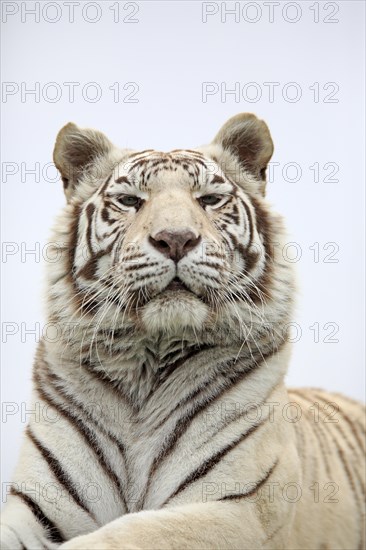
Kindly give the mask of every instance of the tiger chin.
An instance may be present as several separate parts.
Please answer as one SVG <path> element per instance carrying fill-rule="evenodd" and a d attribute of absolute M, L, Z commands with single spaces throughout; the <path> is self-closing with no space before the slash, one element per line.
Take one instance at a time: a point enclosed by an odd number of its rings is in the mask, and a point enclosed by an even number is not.
<path fill-rule="evenodd" d="M 209 145 L 165 152 L 116 148 L 103 133 L 69 123 L 58 133 L 53 156 L 63 182 L 67 202 L 53 229 L 48 252 L 58 258 L 47 265 L 47 321 L 56 328 L 57 337 L 46 337 L 39 343 L 33 367 L 33 405 L 39 412 L 26 426 L 21 452 L 2 514 L 1 548 L 5 550 L 53 548 L 114 550 L 251 549 L 365 549 L 365 408 L 359 402 L 318 389 L 286 389 L 284 381 L 290 358 L 289 328 L 292 318 L 295 290 L 293 270 L 280 251 L 287 238 L 282 219 L 265 200 L 267 166 L 274 149 L 268 126 L 253 114 L 241 113 L 226 122 Z"/>

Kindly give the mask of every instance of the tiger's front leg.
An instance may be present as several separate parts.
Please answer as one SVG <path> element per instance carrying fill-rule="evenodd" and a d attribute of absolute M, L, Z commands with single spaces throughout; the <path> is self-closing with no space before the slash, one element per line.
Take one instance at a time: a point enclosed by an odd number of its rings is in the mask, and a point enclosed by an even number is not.
<path fill-rule="evenodd" d="M 277 459 L 256 483 L 248 484 L 244 493 L 229 493 L 214 501 L 175 505 L 158 510 L 151 510 L 128 514 L 109 523 L 91 534 L 74 538 L 60 547 L 64 550 L 179 550 L 218 549 L 222 550 L 245 549 L 287 549 L 288 538 L 296 508 L 283 498 L 281 489 L 290 477 L 296 479 L 297 458 L 295 450 L 289 447 L 285 450 L 286 456 L 281 465 Z M 199 489 L 203 498 L 204 491 L 202 483 Z"/>
<path fill-rule="evenodd" d="M 60 547 L 64 550 L 166 550 L 218 549 L 223 550 L 244 549 L 263 549 L 268 548 L 278 549 L 285 548 L 288 534 L 288 526 L 282 524 L 271 527 L 273 532 L 268 532 L 268 526 L 264 525 L 255 509 L 257 504 L 248 505 L 228 500 L 224 502 L 214 502 L 203 504 L 192 504 L 164 510 L 142 512 L 127 515 L 108 524 L 92 534 L 75 538 Z"/>
<path fill-rule="evenodd" d="M 255 512 L 255 504 L 249 505 L 228 500 L 224 502 L 213 502 L 202 504 L 190 504 L 174 508 L 155 511 L 143 511 L 120 518 L 108 524 L 92 534 L 75 538 L 61 546 L 62 550 L 156 550 L 228 549 L 228 550 L 248 548 L 253 549 L 265 548 L 267 536 L 258 516 Z M 276 544 L 276 548 L 284 547 Z"/>

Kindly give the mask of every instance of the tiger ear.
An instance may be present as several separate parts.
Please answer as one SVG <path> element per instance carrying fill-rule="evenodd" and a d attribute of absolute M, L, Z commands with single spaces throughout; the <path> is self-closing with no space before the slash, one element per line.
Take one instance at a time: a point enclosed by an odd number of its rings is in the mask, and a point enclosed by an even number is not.
<path fill-rule="evenodd" d="M 98 160 L 111 154 L 115 148 L 106 136 L 101 132 L 91 129 L 81 129 L 71 121 L 61 129 L 57 136 L 53 154 L 54 164 L 60 172 L 64 186 L 65 195 L 69 201 L 73 194 L 82 175 L 86 172 L 88 168 Z"/>
<path fill-rule="evenodd" d="M 229 119 L 219 131 L 213 141 L 214 144 L 219 144 L 225 150 L 232 154 L 238 161 L 241 167 L 258 179 L 260 183 L 260 191 L 264 196 L 266 180 L 266 167 L 273 153 L 273 142 L 268 128 L 265 122 L 257 118 L 254 114 L 248 113 L 241 113 Z"/>

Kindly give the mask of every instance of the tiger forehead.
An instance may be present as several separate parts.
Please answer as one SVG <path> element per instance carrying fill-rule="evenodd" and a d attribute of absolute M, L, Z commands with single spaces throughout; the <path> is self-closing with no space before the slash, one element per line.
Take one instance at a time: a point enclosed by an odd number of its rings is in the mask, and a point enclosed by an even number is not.
<path fill-rule="evenodd" d="M 214 164 L 214 162 L 206 157 L 201 153 L 197 151 L 180 149 L 177 149 L 169 152 L 151 151 L 145 151 L 131 155 L 125 164 L 129 172 L 132 171 L 145 168 L 152 169 L 177 171 L 179 166 L 184 169 L 188 169 L 189 165 L 193 165 L 200 166 L 207 169 L 210 164 Z"/>
<path fill-rule="evenodd" d="M 193 188 L 198 188 L 208 183 L 223 183 L 226 181 L 218 165 L 211 159 L 206 157 L 201 153 L 197 151 L 186 149 L 178 149 L 168 152 L 163 152 L 152 150 L 148 150 L 133 154 L 123 163 L 117 166 L 114 177 L 114 183 L 123 183 L 137 186 L 140 188 L 145 188 L 152 184 L 155 187 L 158 183 L 180 183 L 184 185 L 188 184 Z"/>

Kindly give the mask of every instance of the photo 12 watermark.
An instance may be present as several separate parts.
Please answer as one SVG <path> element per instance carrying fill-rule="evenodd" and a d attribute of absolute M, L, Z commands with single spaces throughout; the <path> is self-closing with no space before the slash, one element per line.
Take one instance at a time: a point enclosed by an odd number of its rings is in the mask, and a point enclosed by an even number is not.
<path fill-rule="evenodd" d="M 109 101 L 113 103 L 129 103 L 127 104 L 139 103 L 139 99 L 140 85 L 135 82 L 116 82 L 109 84 L 104 84 L 94 81 L 90 82 L 66 81 L 61 83 L 53 81 L 51 82 L 28 82 L 2 81 L 2 103 L 14 102 L 27 103 L 53 103 L 63 102 L 71 104 L 80 102 L 84 102 L 94 104 L 103 101 Z"/>
<path fill-rule="evenodd" d="M 287 82 L 271 81 L 258 82 L 252 81 L 248 82 L 234 81 L 229 82 L 225 81 L 206 81 L 201 83 L 201 99 L 203 103 L 215 101 L 222 103 L 246 103 L 253 104 L 261 102 L 267 102 L 271 104 L 278 103 L 287 103 L 294 104 L 307 101 L 324 104 L 337 104 L 340 102 L 341 92 L 340 85 L 335 81 L 303 83 L 292 81 Z"/>
<path fill-rule="evenodd" d="M 3 24 L 15 22 L 20 22 L 24 24 L 37 23 L 43 23 L 55 25 L 60 22 L 73 24 L 84 23 L 92 25 L 105 21 L 118 24 L 136 24 L 140 22 L 140 17 L 141 3 L 132 1 L 101 1 L 97 2 L 91 1 L 52 1 L 48 2 L 43 0 L 34 2 L 30 1 L 5 1 L 1 2 L 1 20 Z"/>
<path fill-rule="evenodd" d="M 315 160 L 311 162 L 305 163 L 298 160 L 289 160 L 285 162 L 270 161 L 267 166 L 267 182 L 271 184 L 287 183 L 292 184 L 303 182 L 307 184 L 310 182 L 324 184 L 331 184 L 340 183 L 341 179 L 341 168 L 339 163 L 332 160 Z M 27 161 L 22 161 L 8 160 L 1 163 L 2 184 L 11 183 L 38 183 L 42 182 L 53 183 L 61 182 L 61 177 L 56 167 L 53 162 Z M 223 169 L 225 170 L 225 166 L 218 166 L 212 162 L 208 161 L 208 172 L 212 175 Z M 127 163 L 122 166 L 122 169 L 128 169 Z M 231 167 L 230 175 L 235 177 Z M 70 172 L 75 168 L 70 166 Z"/>
<path fill-rule="evenodd" d="M 336 24 L 340 22 L 340 3 L 325 1 L 321 2 L 265 1 L 230 1 L 220 2 L 204 1 L 201 6 L 201 21 L 206 24 L 217 22 L 224 24 L 229 23 L 246 24 L 269 23 L 273 24 L 283 22 L 291 25 L 303 22 L 312 23 Z"/>

